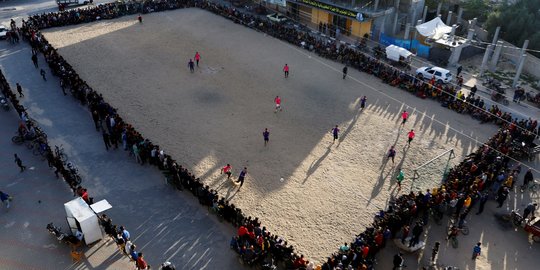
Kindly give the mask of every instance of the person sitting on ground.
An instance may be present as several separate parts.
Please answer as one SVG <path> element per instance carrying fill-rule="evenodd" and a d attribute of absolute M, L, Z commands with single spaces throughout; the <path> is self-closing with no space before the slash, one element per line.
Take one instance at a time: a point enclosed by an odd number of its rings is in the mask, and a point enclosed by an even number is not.
<path fill-rule="evenodd" d="M 303 255 L 299 255 L 301 256 L 299 257 L 295 260 L 294 259 L 293 266 L 296 269 L 303 267 L 305 268 L 307 264 L 306 260 L 305 260 Z"/>

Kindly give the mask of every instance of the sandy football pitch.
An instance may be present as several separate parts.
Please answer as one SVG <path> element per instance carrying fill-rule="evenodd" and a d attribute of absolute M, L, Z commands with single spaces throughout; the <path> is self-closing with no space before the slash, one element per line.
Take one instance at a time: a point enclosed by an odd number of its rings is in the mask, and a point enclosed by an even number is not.
<path fill-rule="evenodd" d="M 185 9 L 145 15 L 144 24 L 139 24 L 134 17 L 48 30 L 44 31 L 46 37 L 90 85 L 119 109 L 119 113 L 145 136 L 158 144 L 201 179 L 250 215 L 260 217 L 269 230 L 283 236 L 301 252 L 313 260 L 322 260 L 371 222 L 374 212 L 383 207 L 391 194 L 396 194 L 395 175 L 401 166 L 406 174 L 403 191 L 409 191 L 412 169 L 452 147 L 456 152 L 455 163 L 495 132 L 494 125 L 481 125 L 469 117 L 452 112 L 432 101 L 419 99 L 403 91 L 383 84 L 374 77 L 349 69 L 349 78 L 343 80 L 340 73 L 342 65 L 322 59 L 290 45 L 199 9 Z M 242 167 L 248 167 L 248 178 L 241 189 L 218 172 L 227 163 L 232 164 L 235 180 Z M 203 59 L 195 72 L 190 74 L 187 64 L 197 50 Z M 385 161 L 385 152 L 395 143 L 397 151 L 395 163 Z M 403 109 L 412 113 L 404 128 L 400 128 L 400 113 Z M 283 111 L 275 113 L 273 100 L 278 94 L 282 99 Z M 407 147 L 407 131 L 415 128 L 416 136 L 411 146 Z M 330 129 L 339 124 L 340 138 L 333 143 Z M 262 132 L 267 127 L 271 133 L 268 146 L 264 147 Z M 364 95 L 368 96 L 368 107 L 360 111 L 360 97 Z M 290 77 L 285 79 L 281 69 L 286 62 L 290 67 Z M 439 179 L 440 175 L 433 173 L 433 179 Z"/>

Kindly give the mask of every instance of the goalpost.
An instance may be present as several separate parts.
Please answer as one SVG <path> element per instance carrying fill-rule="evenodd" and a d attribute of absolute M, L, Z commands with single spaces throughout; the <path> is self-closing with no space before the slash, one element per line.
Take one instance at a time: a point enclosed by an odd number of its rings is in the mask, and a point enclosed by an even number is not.
<path fill-rule="evenodd" d="M 452 148 L 427 161 L 413 170 L 413 177 L 411 183 L 410 191 L 423 191 L 436 187 L 443 182 L 447 176 L 451 158 L 452 159 L 455 158 L 454 150 Z"/>

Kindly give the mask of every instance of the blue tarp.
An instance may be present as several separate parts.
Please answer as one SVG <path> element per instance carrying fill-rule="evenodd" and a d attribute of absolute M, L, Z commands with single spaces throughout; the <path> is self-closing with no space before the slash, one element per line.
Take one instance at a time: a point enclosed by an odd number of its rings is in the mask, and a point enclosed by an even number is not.
<path fill-rule="evenodd" d="M 425 45 L 420 44 L 418 40 L 410 40 L 398 39 L 388 36 L 384 34 L 382 34 L 381 33 L 379 42 L 385 46 L 394 45 L 405 48 L 412 52 L 421 57 L 428 58 L 429 54 L 430 47 Z"/>

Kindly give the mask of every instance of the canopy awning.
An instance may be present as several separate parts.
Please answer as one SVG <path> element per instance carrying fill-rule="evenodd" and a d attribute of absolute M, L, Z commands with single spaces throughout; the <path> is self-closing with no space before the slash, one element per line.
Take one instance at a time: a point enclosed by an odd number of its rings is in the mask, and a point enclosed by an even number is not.
<path fill-rule="evenodd" d="M 452 29 L 452 27 L 446 25 L 440 18 L 441 17 L 437 17 L 432 20 L 416 26 L 416 31 L 423 36 L 434 39 L 438 39 L 440 38 L 445 34 L 451 33 Z"/>

